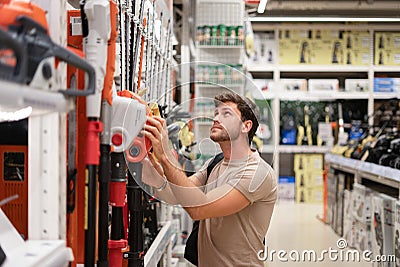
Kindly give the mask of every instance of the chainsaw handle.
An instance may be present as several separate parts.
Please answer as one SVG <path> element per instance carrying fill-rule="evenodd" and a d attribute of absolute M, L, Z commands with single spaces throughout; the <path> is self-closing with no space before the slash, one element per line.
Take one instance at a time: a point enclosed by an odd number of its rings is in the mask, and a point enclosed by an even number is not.
<path fill-rule="evenodd" d="M 58 91 L 68 96 L 87 96 L 95 93 L 95 80 L 96 76 L 94 67 L 86 61 L 67 49 L 53 42 L 49 36 L 48 37 L 47 31 L 44 27 L 31 18 L 26 16 L 19 16 L 16 20 L 28 30 L 33 28 L 37 31 L 37 35 L 41 37 L 42 45 L 47 51 L 43 58 L 53 56 L 77 68 L 85 71 L 88 75 L 88 80 L 87 87 L 83 90 L 74 89 L 60 90 Z"/>
<path fill-rule="evenodd" d="M 25 83 L 25 81 L 27 70 L 27 51 L 24 45 L 19 42 L 8 33 L 0 28 L 0 43 L 4 45 L 11 50 L 15 51 L 15 56 L 17 61 L 12 74 L 7 74 L 7 72 L 10 72 L 11 67 L 4 64 L 0 62 L 0 77 L 3 79 L 10 80 L 19 83 Z"/>
<path fill-rule="evenodd" d="M 60 90 L 60 92 L 66 95 L 71 96 L 86 96 L 91 95 L 95 93 L 95 87 L 96 75 L 94 67 L 85 60 L 75 54 L 67 49 L 56 44 L 54 44 L 53 48 L 54 56 L 59 59 L 79 69 L 83 70 L 87 73 L 88 81 L 87 86 L 84 90 L 72 89 L 64 90 Z"/>

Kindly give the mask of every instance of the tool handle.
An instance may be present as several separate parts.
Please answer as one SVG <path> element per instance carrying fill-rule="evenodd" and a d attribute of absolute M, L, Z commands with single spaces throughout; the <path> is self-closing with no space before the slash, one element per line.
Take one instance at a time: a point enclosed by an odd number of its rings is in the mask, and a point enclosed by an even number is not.
<path fill-rule="evenodd" d="M 63 61 L 79 69 L 83 70 L 87 74 L 88 80 L 87 86 L 84 90 L 72 89 L 64 90 L 60 90 L 60 92 L 66 95 L 71 96 L 86 96 L 91 95 L 95 93 L 95 86 L 96 76 L 94 67 L 85 60 L 75 54 L 64 48 L 56 44 L 53 45 L 54 56 Z"/>
<path fill-rule="evenodd" d="M 0 78 L 2 79 L 14 81 L 18 83 L 25 83 L 26 76 L 27 72 L 27 51 L 24 47 L 24 45 L 4 30 L 0 29 L 0 43 L 4 46 L 15 52 L 14 56 L 15 56 L 16 60 L 15 67 L 13 67 L 3 63 L 0 60 Z"/>

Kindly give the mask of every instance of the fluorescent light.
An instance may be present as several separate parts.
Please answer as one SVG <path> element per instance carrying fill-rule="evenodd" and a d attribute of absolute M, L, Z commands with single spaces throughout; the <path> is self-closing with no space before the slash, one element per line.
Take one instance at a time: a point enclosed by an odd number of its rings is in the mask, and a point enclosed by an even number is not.
<path fill-rule="evenodd" d="M 266 6 L 268 0 L 260 0 L 259 5 L 257 11 L 259 13 L 264 13 Z"/>
<path fill-rule="evenodd" d="M 351 21 L 352 22 L 400 22 L 400 18 L 369 18 L 365 17 L 361 18 L 349 17 L 271 17 L 265 16 L 267 17 L 250 17 L 249 20 L 253 22 L 347 22 Z M 261 1 L 260 4 L 261 6 Z"/>

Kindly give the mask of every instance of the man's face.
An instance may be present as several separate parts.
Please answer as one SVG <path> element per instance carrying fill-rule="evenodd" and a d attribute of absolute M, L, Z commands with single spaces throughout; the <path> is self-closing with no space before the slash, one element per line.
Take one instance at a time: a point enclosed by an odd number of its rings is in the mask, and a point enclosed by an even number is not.
<path fill-rule="evenodd" d="M 225 103 L 221 103 L 215 110 L 214 115 L 213 124 L 210 130 L 210 139 L 216 142 L 233 141 L 237 139 L 240 136 L 242 124 L 240 111 L 238 109 L 236 104 L 231 102 L 227 102 Z"/>

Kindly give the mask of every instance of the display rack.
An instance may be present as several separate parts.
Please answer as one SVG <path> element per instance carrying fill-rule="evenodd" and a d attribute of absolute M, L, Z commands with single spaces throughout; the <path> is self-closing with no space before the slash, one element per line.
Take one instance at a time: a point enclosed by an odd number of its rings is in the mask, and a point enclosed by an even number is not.
<path fill-rule="evenodd" d="M 214 44 L 211 42 L 207 44 L 196 42 L 195 82 L 195 106 L 194 117 L 208 117 L 210 121 L 196 120 L 194 126 L 194 134 L 197 141 L 202 140 L 195 148 L 195 153 L 200 153 L 212 156 L 219 151 L 219 147 L 209 140 L 209 130 L 211 126 L 214 108 L 213 103 L 213 99 L 216 94 L 230 90 L 242 95 L 244 94 L 244 82 L 240 68 L 237 72 L 234 68 L 228 67 L 225 65 L 239 65 L 243 63 L 243 39 L 241 42 L 237 35 L 231 44 L 219 44 L 220 37 L 211 36 L 211 41 L 214 37 Z M 233 1 L 221 0 L 214 1 L 206 0 L 201 0 L 196 2 L 196 29 L 201 26 L 222 25 L 229 27 L 238 26 L 243 27 L 244 9 L 244 5 L 243 1 L 237 0 Z M 205 75 L 200 71 L 204 65 L 223 75 L 222 79 L 216 72 L 215 74 L 211 71 Z M 226 69 L 229 69 L 229 73 L 224 73 Z M 235 76 L 239 76 L 236 80 Z M 203 107 L 202 103 L 206 104 Z"/>
<path fill-rule="evenodd" d="M 2 246 L 7 256 L 3 266 L 64 266 L 73 260 L 72 251 L 66 247 L 66 228 L 65 224 L 66 218 L 65 168 L 66 156 L 66 140 L 59 136 L 66 131 L 65 124 L 65 113 L 74 108 L 73 99 L 65 96 L 57 92 L 58 88 L 53 88 L 51 92 L 18 84 L 2 81 L 0 85 L 1 89 L 0 104 L 1 108 L 6 110 L 30 107 L 32 110 L 31 114 L 25 114 L 29 117 L 28 130 L 28 174 L 29 178 L 28 189 L 28 240 L 24 241 L 14 228 L 2 211 L 0 211 L 0 221 Z M 47 13 L 52 41 L 62 45 L 66 43 L 66 2 L 61 0 L 48 2 L 38 0 L 33 2 L 42 7 Z M 67 71 L 65 64 L 59 64 L 56 74 L 59 88 L 66 88 L 66 80 L 63 74 Z"/>
<path fill-rule="evenodd" d="M 331 22 L 326 24 L 318 23 L 308 23 L 296 22 L 285 23 L 284 20 L 277 22 L 263 22 L 254 20 L 252 24 L 254 32 L 268 32 L 273 36 L 276 49 L 274 62 L 262 64 L 251 64 L 249 60 L 246 61 L 245 68 L 256 79 L 271 79 L 273 88 L 263 92 L 263 97 L 267 99 L 272 99 L 272 113 L 277 126 L 281 118 L 280 109 L 280 101 L 312 101 L 317 102 L 322 101 L 351 100 L 355 99 L 368 101 L 368 114 L 373 114 L 375 100 L 382 99 L 387 99 L 400 98 L 400 93 L 382 93 L 374 92 L 374 79 L 377 74 L 383 74 L 396 75 L 392 77 L 400 77 L 400 66 L 378 66 L 373 64 L 374 60 L 374 55 L 373 51 L 374 43 L 374 33 L 378 31 L 398 31 L 398 25 L 391 23 L 380 23 L 376 22 L 365 23 L 343 24 Z M 278 56 L 279 54 L 279 31 L 289 29 L 306 30 L 321 30 L 366 31 L 369 33 L 370 45 L 370 65 L 353 65 L 337 64 L 323 65 L 301 64 L 290 65 L 284 64 L 279 64 Z M 286 91 L 279 89 L 279 85 L 282 78 L 294 78 L 298 79 L 319 78 L 334 78 L 339 76 L 346 78 L 359 78 L 368 79 L 368 84 L 369 90 L 365 92 L 321 91 L 322 92 L 308 91 Z M 263 153 L 274 153 L 273 148 L 275 148 L 281 153 L 317 153 L 314 148 L 280 145 L 280 133 L 278 127 L 275 131 L 274 143 L 262 149 Z M 324 153 L 329 151 L 329 147 L 321 147 L 316 150 Z M 275 164 L 274 168 L 279 174 L 279 164 Z M 369 125 L 373 125 L 373 119 L 371 116 L 368 121 Z M 279 155 L 275 155 L 276 162 L 279 162 Z"/>
<path fill-rule="evenodd" d="M 331 168 L 345 172 L 353 174 L 355 177 L 355 182 L 360 183 L 362 179 L 366 179 L 395 188 L 400 189 L 400 170 L 367 162 L 362 161 L 344 157 L 342 156 L 329 153 L 325 155 L 325 161 Z M 399 192 L 399 198 L 400 196 L 400 191 Z"/>

